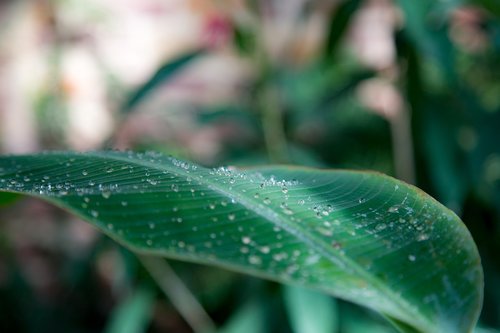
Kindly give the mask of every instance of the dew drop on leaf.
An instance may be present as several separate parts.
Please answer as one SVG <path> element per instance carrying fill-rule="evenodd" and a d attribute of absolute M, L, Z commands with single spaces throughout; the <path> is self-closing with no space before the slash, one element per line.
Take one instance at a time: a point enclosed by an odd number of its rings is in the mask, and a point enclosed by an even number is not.
<path fill-rule="evenodd" d="M 259 248 L 259 251 L 263 253 L 264 254 L 268 254 L 270 251 L 270 247 L 268 246 L 263 246 Z"/>
<path fill-rule="evenodd" d="M 397 205 L 389 207 L 387 211 L 390 213 L 395 213 L 399 211 L 399 207 L 400 206 Z"/>
<path fill-rule="evenodd" d="M 249 259 L 249 263 L 254 265 L 258 265 L 262 264 L 262 260 L 259 256 L 251 255 L 253 256 L 249 256 L 248 261 Z"/>
<path fill-rule="evenodd" d="M 420 234 L 417 236 L 417 240 L 420 241 L 424 241 L 429 239 L 429 235 L 427 234 Z"/>
<path fill-rule="evenodd" d="M 250 244 L 251 240 L 251 238 L 247 236 L 242 237 L 242 243 L 246 244 Z"/>

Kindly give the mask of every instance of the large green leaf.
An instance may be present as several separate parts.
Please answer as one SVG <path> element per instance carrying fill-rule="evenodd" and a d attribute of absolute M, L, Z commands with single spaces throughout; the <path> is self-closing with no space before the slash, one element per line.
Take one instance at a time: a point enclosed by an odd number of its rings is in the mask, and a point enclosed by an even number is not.
<path fill-rule="evenodd" d="M 85 219 L 119 242 L 137 251 L 219 266 L 283 282 L 314 288 L 371 308 L 383 314 L 404 332 L 469 332 L 475 325 L 482 300 L 483 277 L 478 253 L 469 233 L 457 216 L 420 190 L 384 175 L 368 172 L 330 171 L 279 166 L 238 171 L 227 168 L 208 169 L 170 157 L 154 153 L 110 152 L 87 153 L 48 153 L 36 155 L 0 157 L 0 190 L 23 193 L 47 200 Z"/>

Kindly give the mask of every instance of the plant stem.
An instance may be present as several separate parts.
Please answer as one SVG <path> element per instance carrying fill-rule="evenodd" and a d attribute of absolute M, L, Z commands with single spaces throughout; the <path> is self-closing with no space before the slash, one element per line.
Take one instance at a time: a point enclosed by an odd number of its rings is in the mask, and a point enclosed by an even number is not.
<path fill-rule="evenodd" d="M 266 146 L 271 163 L 289 163 L 287 143 L 283 123 L 283 118 L 279 104 L 279 97 L 275 87 L 270 82 L 265 82 L 260 92 L 260 105 L 264 135 Z"/>
<path fill-rule="evenodd" d="M 415 184 L 415 171 L 414 160 L 413 141 L 411 135 L 411 127 L 409 110 L 404 105 L 394 117 L 389 118 L 391 132 L 394 160 L 395 173 L 397 178 L 411 184 Z"/>
<path fill-rule="evenodd" d="M 143 255 L 139 255 L 138 258 L 154 280 L 180 314 L 192 328 L 195 333 L 199 333 L 216 332 L 216 327 L 213 321 L 181 279 L 175 273 L 167 262 L 163 258 Z"/>

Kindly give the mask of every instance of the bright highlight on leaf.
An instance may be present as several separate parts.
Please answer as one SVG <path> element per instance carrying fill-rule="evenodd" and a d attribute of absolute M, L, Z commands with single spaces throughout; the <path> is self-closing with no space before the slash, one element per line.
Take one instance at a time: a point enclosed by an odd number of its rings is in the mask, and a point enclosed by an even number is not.
<path fill-rule="evenodd" d="M 85 219 L 119 242 L 137 251 L 218 266 L 282 282 L 314 288 L 379 311 L 405 332 L 470 332 L 475 325 L 482 302 L 483 277 L 478 253 L 469 233 L 457 216 L 420 190 L 384 175 L 367 172 L 317 170 L 279 166 L 240 170 L 226 168 L 208 169 L 174 158 L 154 153 L 111 152 L 75 153 L 64 152 L 0 158 L 0 190 L 31 195 L 51 202 Z"/>

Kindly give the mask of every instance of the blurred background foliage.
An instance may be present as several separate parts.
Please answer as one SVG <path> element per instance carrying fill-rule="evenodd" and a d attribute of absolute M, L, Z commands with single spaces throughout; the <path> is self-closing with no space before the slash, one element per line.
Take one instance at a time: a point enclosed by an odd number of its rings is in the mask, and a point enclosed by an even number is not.
<path fill-rule="evenodd" d="M 461 216 L 479 247 L 485 272 L 485 299 L 480 326 L 500 329 L 500 62 L 500 3 L 496 0 L 218 0 L 4 0 L 0 2 L 0 152 L 6 154 L 49 150 L 129 149 L 164 151 L 208 166 L 282 163 L 331 168 L 374 169 L 418 185 Z M 75 217 L 33 199 L 3 194 L 0 198 L 0 330 L 8 332 L 207 332 L 214 326 L 222 332 L 394 332 L 377 314 L 330 297 L 204 266 L 174 262 L 167 276 L 187 287 L 185 295 L 164 294 L 135 255 L 111 241 Z M 210 317 L 182 317 L 179 300 L 193 296 Z"/>

